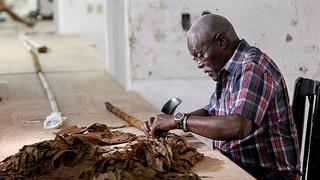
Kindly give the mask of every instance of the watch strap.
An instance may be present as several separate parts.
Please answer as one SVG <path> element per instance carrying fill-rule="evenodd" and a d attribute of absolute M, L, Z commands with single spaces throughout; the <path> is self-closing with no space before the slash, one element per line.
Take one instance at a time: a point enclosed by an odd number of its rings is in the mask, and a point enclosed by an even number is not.
<path fill-rule="evenodd" d="M 185 132 L 189 132 L 188 128 L 187 127 L 187 122 L 189 115 L 187 114 L 186 113 L 184 119 L 183 117 L 182 126 L 182 130 Z"/>

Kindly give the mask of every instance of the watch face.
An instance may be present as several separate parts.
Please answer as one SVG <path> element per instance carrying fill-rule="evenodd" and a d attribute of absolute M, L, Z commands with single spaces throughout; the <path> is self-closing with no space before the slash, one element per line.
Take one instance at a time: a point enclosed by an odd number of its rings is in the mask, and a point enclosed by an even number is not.
<path fill-rule="evenodd" d="M 178 120 L 182 120 L 183 119 L 185 115 L 182 113 L 180 112 L 178 113 L 173 117 Z"/>

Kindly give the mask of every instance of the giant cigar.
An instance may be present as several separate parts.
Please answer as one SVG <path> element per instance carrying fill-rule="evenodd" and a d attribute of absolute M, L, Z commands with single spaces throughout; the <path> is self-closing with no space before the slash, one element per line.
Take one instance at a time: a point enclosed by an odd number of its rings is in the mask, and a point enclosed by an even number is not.
<path fill-rule="evenodd" d="M 139 130 L 143 131 L 143 122 L 140 120 L 134 117 L 127 114 L 116 107 L 115 107 L 109 102 L 105 102 L 105 107 L 106 105 L 107 110 L 111 112 L 123 120 L 127 122 L 134 127 L 139 129 Z"/>

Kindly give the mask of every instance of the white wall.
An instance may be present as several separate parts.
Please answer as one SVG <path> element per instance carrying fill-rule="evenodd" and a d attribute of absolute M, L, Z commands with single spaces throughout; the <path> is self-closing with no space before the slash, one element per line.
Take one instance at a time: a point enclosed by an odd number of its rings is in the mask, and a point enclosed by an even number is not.
<path fill-rule="evenodd" d="M 30 15 L 28 14 L 32 11 L 36 11 L 37 7 L 37 0 L 22 0 L 24 1 L 18 0 L 5 0 L 6 4 L 11 7 L 14 12 L 20 16 L 24 17 Z"/>
<path fill-rule="evenodd" d="M 131 50 L 131 61 L 132 67 L 133 89 L 142 93 L 149 101 L 153 102 L 156 106 L 160 107 L 165 100 L 172 96 L 177 96 L 183 98 L 186 110 L 190 110 L 205 104 L 214 88 L 214 83 L 200 71 L 196 67 L 192 61 L 186 47 L 186 34 L 181 27 L 181 13 L 190 13 L 192 21 L 199 17 L 203 10 L 209 10 L 210 12 L 222 15 L 229 19 L 234 26 L 240 38 L 246 39 L 250 44 L 258 47 L 268 54 L 277 63 L 285 77 L 288 85 L 291 96 L 293 92 L 294 79 L 299 76 L 314 78 L 320 80 L 319 42 L 320 14 L 318 10 L 320 3 L 318 0 L 301 1 L 293 0 L 280 1 L 276 0 L 264 0 L 260 1 L 250 0 L 239 1 L 235 0 L 223 1 L 225 0 L 182 0 L 178 1 L 172 0 L 129 0 L 129 39 Z"/>
<path fill-rule="evenodd" d="M 54 15 L 53 14 L 53 1 L 47 0 L 42 0 L 40 1 L 39 2 L 39 13 L 44 16 L 46 17 Z"/>
<path fill-rule="evenodd" d="M 82 35 L 90 40 L 95 44 L 96 44 L 98 48 L 104 52 L 105 48 L 105 41 L 104 37 L 105 31 L 104 26 L 105 28 L 105 17 L 104 13 L 105 9 L 105 1 L 101 0 L 55 0 L 55 13 L 54 15 L 56 28 L 58 33 L 65 34 L 75 34 Z"/>
<path fill-rule="evenodd" d="M 127 8 L 128 0 L 106 0 L 106 34 L 105 33 L 106 39 L 106 66 L 107 70 L 112 77 L 124 87 L 128 90 L 131 90 L 131 85 L 132 81 L 131 76 L 131 69 L 130 56 L 128 34 L 128 6 Z"/>
<path fill-rule="evenodd" d="M 130 72 L 131 72 L 129 60 L 129 56 L 128 29 L 127 0 L 56 0 L 54 4 L 55 8 L 54 19 L 57 32 L 61 34 L 75 34 L 82 35 L 93 42 L 101 50 L 105 53 L 106 59 L 106 69 L 112 77 L 128 90 L 131 89 L 131 81 L 132 83 Z"/>
<path fill-rule="evenodd" d="M 276 0 L 246 0 L 240 1 L 233 0 L 144 0 L 56 0 L 58 9 L 57 26 L 60 33 L 75 33 L 84 35 L 97 44 L 100 49 L 106 49 L 107 71 L 124 87 L 138 91 L 147 99 L 155 105 L 160 108 L 165 101 L 174 95 L 183 98 L 182 110 L 188 111 L 206 104 L 215 86 L 211 79 L 199 70 L 192 61 L 186 47 L 186 32 L 181 29 L 181 13 L 190 13 L 193 23 L 200 15 L 204 9 L 224 16 L 232 22 L 240 38 L 246 39 L 250 44 L 258 47 L 268 54 L 279 66 L 287 81 L 289 92 L 292 97 L 294 80 L 299 76 L 309 77 L 320 80 L 319 39 L 318 31 L 320 27 L 320 13 L 319 9 L 320 1 L 316 0 L 301 1 L 295 0 L 280 1 Z"/>

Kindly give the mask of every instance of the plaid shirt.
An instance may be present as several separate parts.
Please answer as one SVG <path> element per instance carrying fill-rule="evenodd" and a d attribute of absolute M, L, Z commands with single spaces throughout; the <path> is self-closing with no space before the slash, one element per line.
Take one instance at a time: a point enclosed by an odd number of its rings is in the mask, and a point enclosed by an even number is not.
<path fill-rule="evenodd" d="M 221 150 L 227 156 L 236 163 L 241 166 L 249 166 L 262 167 L 275 170 L 299 171 L 300 165 L 298 139 L 297 133 L 293 119 L 292 110 L 289 102 L 289 98 L 284 78 L 275 63 L 264 53 L 257 48 L 249 46 L 245 40 L 242 40 L 234 54 L 224 67 L 219 73 L 219 79 L 217 82 L 216 90 L 211 97 L 209 105 L 204 108 L 212 115 L 233 115 L 238 114 L 252 121 L 254 129 L 248 136 L 241 140 L 223 141 L 213 141 L 215 147 Z"/>

